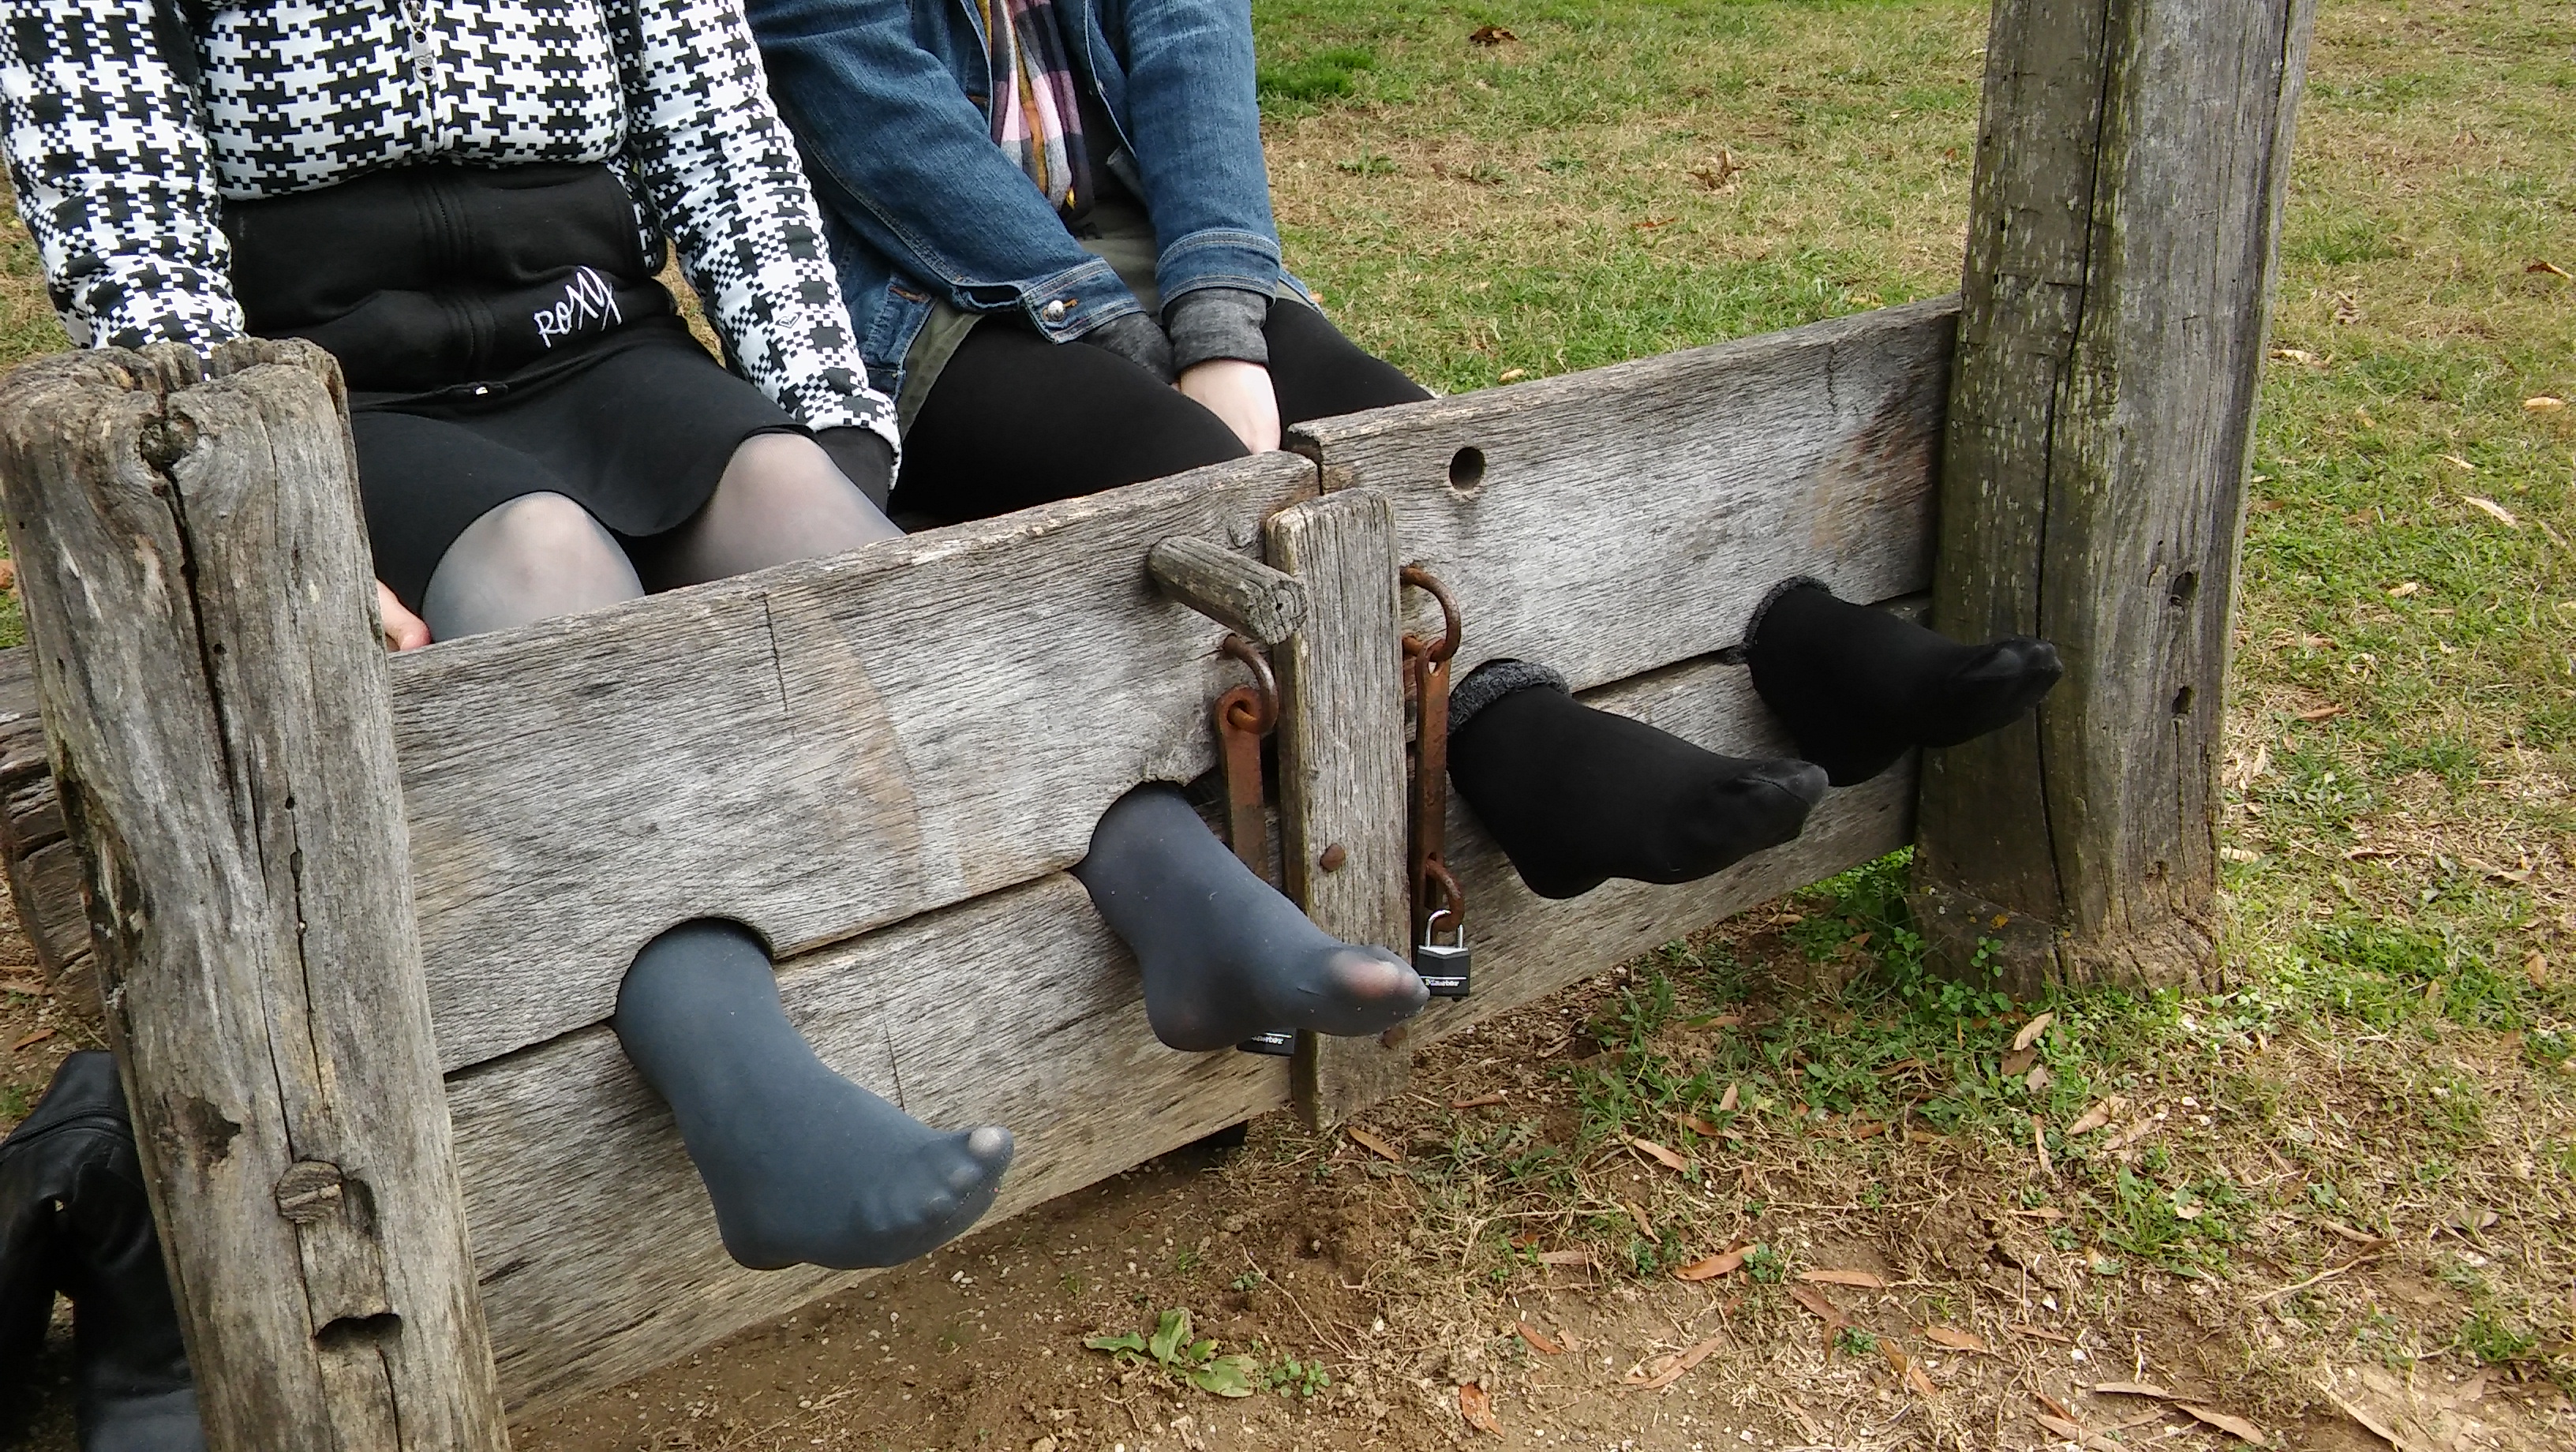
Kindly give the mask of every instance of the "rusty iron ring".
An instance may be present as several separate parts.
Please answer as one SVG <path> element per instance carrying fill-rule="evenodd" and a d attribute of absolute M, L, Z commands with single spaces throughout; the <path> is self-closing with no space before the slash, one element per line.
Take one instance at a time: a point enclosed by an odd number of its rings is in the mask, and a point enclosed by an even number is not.
<path fill-rule="evenodd" d="M 1436 665 L 1451 659 L 1461 642 L 1463 631 L 1462 620 L 1456 603 L 1444 585 L 1434 576 L 1420 567 L 1407 565 L 1401 568 L 1399 578 L 1403 585 L 1422 590 L 1433 596 L 1441 609 L 1444 631 L 1443 639 L 1436 645 L 1421 642 L 1409 634 L 1406 638 L 1408 652 L 1421 654 L 1427 664 Z"/>
<path fill-rule="evenodd" d="M 1241 636 L 1229 634 L 1221 647 L 1223 653 L 1245 665 L 1254 676 L 1254 686 L 1228 691 L 1222 701 L 1226 723 L 1231 727 L 1258 735 L 1268 733 L 1278 722 L 1279 706 L 1275 677 L 1267 657 Z"/>

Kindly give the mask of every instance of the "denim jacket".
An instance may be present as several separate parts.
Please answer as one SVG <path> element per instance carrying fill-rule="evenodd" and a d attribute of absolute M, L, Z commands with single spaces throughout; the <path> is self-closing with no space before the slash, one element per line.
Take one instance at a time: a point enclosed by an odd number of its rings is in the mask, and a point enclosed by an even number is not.
<path fill-rule="evenodd" d="M 744 0 L 778 105 L 802 147 L 861 351 L 879 388 L 897 391 L 903 357 L 939 299 L 972 312 L 1020 311 L 1042 335 L 1061 343 L 1141 307 L 1108 264 L 1086 252 L 1014 159 L 990 139 L 988 54 L 975 0 Z M 1165 302 L 1194 289 L 1221 286 L 1272 294 L 1283 278 L 1261 149 L 1248 0 L 1057 0 L 1078 82 L 1094 89 L 1120 135 L 1090 139 L 1093 153 L 1147 204 L 1158 241 L 1156 281 Z"/>

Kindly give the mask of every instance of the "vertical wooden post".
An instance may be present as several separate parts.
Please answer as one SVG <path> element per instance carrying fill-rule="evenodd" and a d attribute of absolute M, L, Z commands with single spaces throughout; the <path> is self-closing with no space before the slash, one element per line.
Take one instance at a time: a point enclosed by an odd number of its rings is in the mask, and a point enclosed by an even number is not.
<path fill-rule="evenodd" d="M 0 391 L 0 484 L 68 826 L 86 861 L 84 887 L 111 1039 L 118 1051 L 211 1446 L 223 1452 L 499 1452 L 507 1443 L 464 1224 L 417 945 L 384 660 L 336 365 L 309 345 L 243 342 L 220 351 L 210 368 L 181 348 L 61 355 L 19 370 Z"/>
<path fill-rule="evenodd" d="M 1997 942 L 2008 985 L 2025 993 L 2048 981 L 2210 982 L 2217 760 L 2246 472 L 2276 243 L 2314 0 L 1996 0 L 1989 45 L 1960 324 L 1944 454 L 1933 624 L 1956 637 L 2044 634 L 2063 649 L 2068 675 L 2034 720 L 1967 746 L 1926 754 L 1916 864 L 1917 909 L 1928 936 L 1956 963 L 1982 938 Z"/>
<path fill-rule="evenodd" d="M 1402 955 L 1407 947 L 1406 789 L 1396 534 L 1393 506 L 1377 491 L 1351 489 L 1292 505 L 1267 521 L 1266 542 L 1271 564 L 1304 582 L 1309 604 L 1301 627 L 1273 649 L 1282 702 L 1279 732 L 1282 838 L 1288 892 L 1324 930 L 1349 942 L 1385 945 Z M 1402 1089 L 1409 1075 L 1410 1051 L 1402 1026 L 1375 1040 L 1302 1035 L 1291 1081 L 1299 1112 L 1310 1126 L 1327 1126 Z"/>

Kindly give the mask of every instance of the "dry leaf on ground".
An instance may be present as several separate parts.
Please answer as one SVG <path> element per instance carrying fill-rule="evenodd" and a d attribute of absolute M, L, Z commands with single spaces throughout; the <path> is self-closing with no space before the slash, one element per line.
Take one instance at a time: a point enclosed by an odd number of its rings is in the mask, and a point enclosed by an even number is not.
<path fill-rule="evenodd" d="M 1687 1171 L 1690 1162 L 1676 1152 L 1656 1142 L 1636 1137 L 1629 1137 L 1626 1143 L 1665 1167 L 1678 1172 Z"/>
<path fill-rule="evenodd" d="M 2061 1344 L 2073 1344 L 2072 1336 L 2035 1326 L 2017 1325 L 2008 1325 L 2005 1329 L 2014 1334 Z"/>
<path fill-rule="evenodd" d="M 2330 719 L 2343 713 L 2344 707 L 2338 704 L 2331 704 L 2296 713 L 2296 718 L 2304 722 L 2319 722 Z"/>
<path fill-rule="evenodd" d="M 1458 1110 L 1496 1105 L 1506 1102 L 1506 1092 L 1497 1090 L 1469 1097 L 1451 1100 L 1449 1108 Z"/>
<path fill-rule="evenodd" d="M 1478 1384 L 1470 1382 L 1459 1386 L 1459 1406 L 1462 1417 L 1471 1428 L 1498 1436 L 1502 1435 L 1502 1428 L 1493 1410 L 1491 1398 Z"/>
<path fill-rule="evenodd" d="M 1593 1262 L 1589 1253 L 1581 1250 L 1562 1250 L 1536 1253 L 1535 1259 L 1539 1264 L 1560 1267 L 1589 1267 Z"/>
<path fill-rule="evenodd" d="M 1718 1107 L 1719 1112 L 1734 1112 L 1739 1106 L 1739 1089 L 1737 1083 L 1729 1082 L 1722 1095 Z"/>
<path fill-rule="evenodd" d="M 2509 528 L 2519 528 L 2519 520 L 2512 512 L 2494 501 L 2483 497 L 2463 495 L 2462 502 L 2479 510 Z"/>
<path fill-rule="evenodd" d="M 1722 1127 L 1695 1114 L 1685 1114 L 1677 1115 L 1677 1122 L 1683 1127 L 1704 1137 L 1715 1137 L 1724 1134 Z"/>
<path fill-rule="evenodd" d="M 2533 413 L 2554 412 L 2565 409 L 2566 405 L 2563 399 L 2547 395 L 2539 395 L 2525 399 L 2522 406 L 2525 410 Z"/>
<path fill-rule="evenodd" d="M 2096 1102 L 2063 1131 L 2068 1138 L 2106 1128 L 2123 1103 L 2118 1096 Z"/>
<path fill-rule="evenodd" d="M 31 1033 L 16 1041 L 12 1046 L 12 1052 L 21 1051 L 50 1039 L 56 1036 L 56 1029 L 44 1028 Z"/>
<path fill-rule="evenodd" d="M 2167 1390 L 2149 1383 L 2126 1381 L 2111 1381 L 2094 1384 L 2090 1390 L 2096 1394 L 2112 1394 L 2140 1396 L 2170 1400 L 2173 1394 Z"/>
<path fill-rule="evenodd" d="M 1683 1375 L 1704 1361 L 1724 1344 L 1724 1337 L 1710 1337 L 1681 1352 L 1660 1356 L 1627 1376 L 1622 1384 L 1627 1390 L 1642 1391 L 1660 1390 L 1673 1384 Z"/>
<path fill-rule="evenodd" d="M 1563 1354 L 1566 1348 L 1561 1342 L 1541 1331 L 1525 1320 L 1516 1323 L 1516 1331 L 1521 1338 L 1532 1350 L 1550 1356 Z"/>
<path fill-rule="evenodd" d="M 2034 1412 L 2033 1417 L 2042 1427 L 2058 1436 L 2101 1452 L 2124 1452 L 2119 1444 L 2097 1434 L 2079 1423 L 2044 1412 Z"/>
<path fill-rule="evenodd" d="M 1647 1240 L 1659 1242 L 1661 1238 L 1645 1211 L 1634 1201 L 1621 1201 L 1622 1205 Z"/>
<path fill-rule="evenodd" d="M 1849 1269 L 1815 1269 L 1798 1272 L 1798 1280 L 1808 1283 L 1836 1285 L 1867 1289 L 1886 1289 L 1886 1282 L 1879 1276 L 1868 1271 Z"/>
<path fill-rule="evenodd" d="M 1950 1349 L 1991 1355 L 1994 1347 L 1984 1338 L 1974 1333 L 1943 1325 L 1934 1325 L 1925 1327 L 1922 1333 L 1927 1340 Z"/>
<path fill-rule="evenodd" d="M 2041 1013 L 2022 1027 L 2013 1040 L 2011 1047 L 2017 1051 L 2031 1047 L 2055 1020 L 2054 1011 Z"/>
<path fill-rule="evenodd" d="M 1742 1266 L 1749 1252 L 1749 1247 L 1739 1247 L 1711 1255 L 1678 1268 L 1674 1273 L 1677 1279 L 1691 1282 L 1704 1281 L 1732 1273 Z"/>
<path fill-rule="evenodd" d="M 1467 36 L 1471 43 L 1482 46 L 1493 47 L 1520 39 L 1514 32 L 1502 26 L 1489 24 L 1479 27 Z"/>
<path fill-rule="evenodd" d="M 1826 1322 L 1824 1333 L 1829 1350 L 1835 1333 L 1848 1323 L 1848 1319 L 1827 1297 L 1802 1285 L 1793 1284 L 1786 1287 L 1789 1295 L 1800 1305 Z"/>
<path fill-rule="evenodd" d="M 2268 1445 L 2264 1434 L 2252 1424 L 2239 1417 L 2195 1404 L 2176 1402 L 2176 1406 L 2196 1419 L 2255 1446 Z"/>
<path fill-rule="evenodd" d="M 1387 1160 L 1401 1163 L 1404 1157 L 1401 1151 L 1385 1138 L 1355 1125 L 1345 1126 L 1345 1132 L 1351 1140 Z"/>

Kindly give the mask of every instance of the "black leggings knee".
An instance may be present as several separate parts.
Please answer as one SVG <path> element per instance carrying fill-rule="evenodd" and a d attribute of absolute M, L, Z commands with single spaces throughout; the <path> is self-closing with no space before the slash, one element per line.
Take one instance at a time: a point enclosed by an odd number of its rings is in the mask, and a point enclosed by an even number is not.
<path fill-rule="evenodd" d="M 1244 456 L 1243 444 L 1217 416 L 1122 357 L 1090 344 L 1053 344 L 1024 328 L 996 318 L 972 330 L 939 377 L 905 438 L 902 474 L 892 502 L 895 511 L 947 522 L 985 517 L 1059 499 L 1072 498 Z M 1272 306 L 1265 329 L 1272 378 L 1285 424 L 1429 397 L 1399 370 L 1359 349 L 1310 306 L 1284 300 Z"/>

